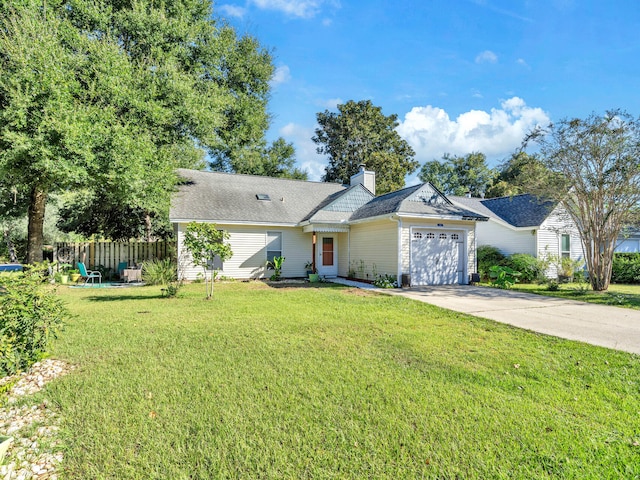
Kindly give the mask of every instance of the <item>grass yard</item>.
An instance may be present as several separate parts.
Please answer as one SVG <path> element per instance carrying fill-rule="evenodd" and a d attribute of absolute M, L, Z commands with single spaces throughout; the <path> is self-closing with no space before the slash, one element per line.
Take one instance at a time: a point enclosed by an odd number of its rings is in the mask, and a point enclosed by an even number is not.
<path fill-rule="evenodd" d="M 591 303 L 607 305 L 636 309 L 640 309 L 640 285 L 611 284 L 607 292 L 595 292 L 586 284 L 569 283 L 560 285 L 560 289 L 556 291 L 548 291 L 547 285 L 531 284 L 518 284 L 512 289 L 514 290 L 556 297 L 572 299 Z"/>
<path fill-rule="evenodd" d="M 324 283 L 312 288 L 274 288 L 257 283 L 220 283 L 211 302 L 203 301 L 204 285 L 187 285 L 178 299 L 161 299 L 158 286 L 115 290 L 61 290 L 75 315 L 55 345 L 53 355 L 79 365 L 72 373 L 50 384 L 45 393 L 65 418 L 61 432 L 65 448 L 65 478 L 157 479 L 326 479 L 441 479 L 640 478 L 640 357 L 535 334 L 404 299 Z"/>

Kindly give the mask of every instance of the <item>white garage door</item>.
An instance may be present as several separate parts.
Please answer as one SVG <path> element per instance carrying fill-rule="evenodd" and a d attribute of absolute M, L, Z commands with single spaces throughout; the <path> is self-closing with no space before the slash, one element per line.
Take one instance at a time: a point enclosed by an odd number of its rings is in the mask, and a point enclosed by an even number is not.
<path fill-rule="evenodd" d="M 452 231 L 421 229 L 414 229 L 412 233 L 411 246 L 411 285 L 441 285 L 463 283 L 464 264 L 462 260 L 464 249 L 464 240 L 461 231 Z"/>

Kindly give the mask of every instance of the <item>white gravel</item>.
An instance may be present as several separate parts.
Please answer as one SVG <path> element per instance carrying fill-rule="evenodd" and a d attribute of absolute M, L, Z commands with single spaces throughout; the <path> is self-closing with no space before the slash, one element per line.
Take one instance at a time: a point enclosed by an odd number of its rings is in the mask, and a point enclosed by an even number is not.
<path fill-rule="evenodd" d="M 73 367 L 58 360 L 48 359 L 33 365 L 28 372 L 0 379 L 0 387 L 9 383 L 16 382 L 9 392 L 7 400 L 0 408 L 0 434 L 14 437 L 0 470 L 0 478 L 7 480 L 46 479 L 53 480 L 57 479 L 56 466 L 62 462 L 63 454 L 58 449 L 57 433 L 58 429 L 58 417 L 45 400 L 38 404 L 17 405 L 18 400 L 22 397 L 36 393 L 49 381 L 70 371 Z"/>

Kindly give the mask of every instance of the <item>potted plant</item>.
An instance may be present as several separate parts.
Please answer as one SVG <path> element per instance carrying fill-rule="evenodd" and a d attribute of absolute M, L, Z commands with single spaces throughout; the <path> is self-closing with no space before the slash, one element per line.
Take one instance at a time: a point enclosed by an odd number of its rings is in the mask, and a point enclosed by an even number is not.
<path fill-rule="evenodd" d="M 306 273 L 308 275 L 313 274 L 314 272 L 313 263 L 312 261 L 308 261 L 305 265 Z"/>
<path fill-rule="evenodd" d="M 70 269 L 68 272 L 71 282 L 75 283 L 76 282 L 80 279 L 81 276 L 79 270 L 77 269 Z"/>
<path fill-rule="evenodd" d="M 573 277 L 574 273 L 580 265 L 580 261 L 573 260 L 569 257 L 562 257 L 559 262 L 558 267 L 558 283 L 569 283 L 573 281 Z"/>
<path fill-rule="evenodd" d="M 65 263 L 64 264 L 60 264 L 60 270 L 59 274 L 56 278 L 57 281 L 62 284 L 67 284 L 69 280 L 69 276 L 70 272 L 72 269 L 72 265 Z"/>

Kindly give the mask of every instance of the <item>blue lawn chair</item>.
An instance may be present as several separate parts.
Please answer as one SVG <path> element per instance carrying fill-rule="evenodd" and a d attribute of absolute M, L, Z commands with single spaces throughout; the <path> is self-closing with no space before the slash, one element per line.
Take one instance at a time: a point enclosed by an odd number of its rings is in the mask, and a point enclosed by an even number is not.
<path fill-rule="evenodd" d="M 102 280 L 102 274 L 98 271 L 92 271 L 88 270 L 83 262 L 78 262 L 78 268 L 82 277 L 85 278 L 85 284 L 87 284 L 91 279 L 91 283 L 94 284 L 97 277 L 101 285 Z"/>

